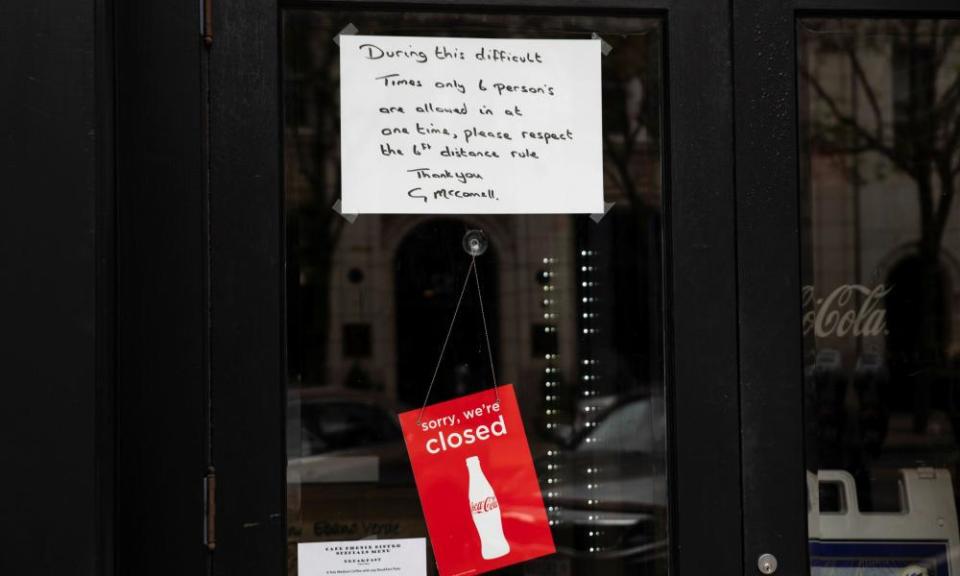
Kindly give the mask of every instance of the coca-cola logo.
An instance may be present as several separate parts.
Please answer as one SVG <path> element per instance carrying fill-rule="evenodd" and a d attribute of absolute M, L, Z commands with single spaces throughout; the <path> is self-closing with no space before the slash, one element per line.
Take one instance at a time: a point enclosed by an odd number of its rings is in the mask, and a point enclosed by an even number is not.
<path fill-rule="evenodd" d="M 878 336 L 886 334 L 886 310 L 880 306 L 884 298 L 892 291 L 893 287 L 880 284 L 873 288 L 858 284 L 847 284 L 836 287 L 827 297 L 816 298 L 813 285 L 804 286 L 802 291 L 803 311 L 803 335 L 814 334 L 816 338 L 855 336 Z M 854 297 L 857 293 L 862 296 L 858 307 Z"/>
<path fill-rule="evenodd" d="M 499 506 L 496 496 L 491 496 L 471 503 L 471 508 L 474 513 L 480 513 L 489 511 L 498 508 Z"/>

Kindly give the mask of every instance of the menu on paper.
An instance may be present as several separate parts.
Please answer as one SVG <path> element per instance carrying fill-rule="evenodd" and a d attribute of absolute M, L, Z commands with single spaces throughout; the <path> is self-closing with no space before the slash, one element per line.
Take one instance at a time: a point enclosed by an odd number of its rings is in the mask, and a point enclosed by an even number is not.
<path fill-rule="evenodd" d="M 342 213 L 603 213 L 603 200 L 600 45 L 599 39 L 551 40 L 370 36 L 340 36 Z"/>
<path fill-rule="evenodd" d="M 426 574 L 426 547 L 424 538 L 365 540 L 298 543 L 298 576 L 340 576 L 382 574 L 392 574 L 398 576 L 417 576 Z"/>

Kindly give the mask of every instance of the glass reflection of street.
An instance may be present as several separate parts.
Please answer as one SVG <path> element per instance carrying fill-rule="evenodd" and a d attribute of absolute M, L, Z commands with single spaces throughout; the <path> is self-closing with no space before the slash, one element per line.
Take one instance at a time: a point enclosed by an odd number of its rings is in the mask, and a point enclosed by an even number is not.
<path fill-rule="evenodd" d="M 658 20 L 619 17 L 286 10 L 283 16 L 284 75 L 287 355 L 289 382 L 287 422 L 288 566 L 296 575 L 298 542 L 427 537 L 426 527 L 395 414 L 421 405 L 435 367 L 438 373 L 430 403 L 490 388 L 491 372 L 475 286 L 467 290 L 440 366 L 437 360 L 470 260 L 461 245 L 466 230 L 483 230 L 490 247 L 476 262 L 495 371 L 501 383 L 514 383 L 558 554 L 498 571 L 509 574 L 666 574 L 667 566 L 666 388 L 663 374 L 661 125 L 661 29 Z M 351 223 L 331 209 L 340 192 L 338 50 L 330 39 L 349 22 L 368 34 L 494 37 L 583 38 L 598 30 L 614 50 L 602 60 L 604 175 L 605 199 L 615 206 L 598 223 L 585 216 L 549 215 L 362 215 Z"/>
<path fill-rule="evenodd" d="M 882 574 L 943 574 L 960 569 L 956 498 L 960 469 L 960 345 L 960 291 L 960 232 L 954 199 L 960 171 L 960 22 L 946 20 L 847 19 L 805 19 L 799 24 L 799 84 L 802 145 L 802 260 L 806 372 L 807 456 L 812 574 L 833 574 L 840 570 Z"/>

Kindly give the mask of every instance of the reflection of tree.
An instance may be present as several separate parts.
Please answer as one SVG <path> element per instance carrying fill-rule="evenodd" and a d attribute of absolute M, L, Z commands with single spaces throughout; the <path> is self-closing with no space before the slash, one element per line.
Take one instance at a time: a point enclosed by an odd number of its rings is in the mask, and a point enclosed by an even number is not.
<path fill-rule="evenodd" d="M 644 153 L 655 157 L 659 154 L 660 132 L 660 79 L 659 34 L 648 33 L 629 36 L 618 42 L 616 48 L 603 60 L 603 136 L 605 160 L 605 170 L 623 194 L 638 209 L 644 206 L 640 195 L 642 187 L 637 181 L 637 170 L 649 167 L 638 161 Z"/>
<path fill-rule="evenodd" d="M 828 67 L 814 69 L 802 61 L 799 73 L 809 92 L 812 117 L 808 137 L 812 150 L 845 162 L 863 156 L 880 162 L 854 162 L 855 171 L 867 165 L 876 168 L 875 178 L 884 178 L 887 166 L 913 180 L 919 215 L 919 230 L 910 277 L 894 289 L 887 302 L 890 315 L 888 349 L 893 373 L 904 379 L 897 385 L 914 387 L 917 428 L 925 425 L 927 398 L 938 369 L 943 368 L 947 333 L 943 293 L 945 278 L 940 262 L 940 253 L 960 174 L 960 69 L 955 45 L 960 26 L 946 21 L 905 20 L 846 24 L 842 34 L 820 33 L 812 46 L 818 55 L 835 53 L 834 63 L 846 62 L 849 78 L 839 84 Z M 890 67 L 891 75 L 876 66 L 881 61 Z M 861 182 L 865 177 L 857 171 L 851 176 Z M 902 311 L 890 308 L 906 306 Z"/>
<path fill-rule="evenodd" d="M 814 104 L 822 103 L 827 112 L 825 119 L 816 119 L 811 134 L 814 149 L 829 154 L 851 155 L 877 153 L 916 183 L 920 214 L 921 234 L 919 248 L 922 255 L 936 261 L 953 200 L 960 166 L 960 81 L 956 57 L 950 58 L 960 27 L 939 20 L 930 22 L 908 20 L 888 24 L 894 36 L 894 64 L 902 64 L 906 78 L 906 98 L 890 107 L 883 106 L 880 96 L 891 91 L 877 85 L 882 75 L 871 74 L 864 65 L 865 48 L 879 49 L 874 42 L 858 34 L 846 34 L 828 46 L 843 52 L 848 59 L 855 89 L 861 91 L 868 106 L 869 118 L 862 119 L 844 109 L 841 96 L 832 92 L 816 73 L 802 67 L 801 74 L 815 97 Z M 947 86 L 940 85 L 945 78 L 951 80 Z"/>
<path fill-rule="evenodd" d="M 310 19 L 291 19 L 285 30 L 285 57 L 294 69 L 288 73 L 292 81 L 287 87 L 287 141 L 293 144 L 298 172 L 308 184 L 308 198 L 288 204 L 287 221 L 288 272 L 297 275 L 287 280 L 301 286 L 299 291 L 289 291 L 299 295 L 300 300 L 289 302 L 291 328 L 299 327 L 302 344 L 300 350 L 290 349 L 291 364 L 299 366 L 302 377 L 308 381 L 322 380 L 329 340 L 331 287 L 334 251 L 345 221 L 331 208 L 340 194 L 339 135 L 339 84 L 337 80 L 339 52 L 328 37 L 319 38 Z"/>
<path fill-rule="evenodd" d="M 591 221 L 580 229 L 581 241 L 597 241 L 605 229 L 611 236 L 605 244 L 610 263 L 636 261 L 638 267 L 610 265 L 608 278 L 613 294 L 630 295 L 616 300 L 616 312 L 610 311 L 607 326 L 600 331 L 610 335 L 600 348 L 617 351 L 615 361 L 603 361 L 610 382 L 621 388 L 629 380 L 640 386 L 659 382 L 662 377 L 662 363 L 659 355 L 649 353 L 662 348 L 660 275 L 662 250 L 659 177 L 661 141 L 661 71 L 660 34 L 649 32 L 623 36 L 609 35 L 614 50 L 603 58 L 603 134 L 606 199 L 618 201 L 616 207 L 596 231 Z"/>
<path fill-rule="evenodd" d="M 341 181 L 339 154 L 339 50 L 331 39 L 336 30 L 352 19 L 360 24 L 364 34 L 463 36 L 491 36 L 490 23 L 486 15 L 442 14 L 422 15 L 368 11 L 360 21 L 333 13 L 314 13 L 308 17 L 287 15 L 284 26 L 285 95 L 284 110 L 285 117 L 288 189 L 293 186 L 297 189 L 287 196 L 287 270 L 288 295 L 289 365 L 310 383 L 322 382 L 328 351 L 331 310 L 333 259 L 345 222 L 331 207 L 340 195 Z M 659 189 L 649 189 L 650 178 L 642 172 L 655 164 L 660 152 L 660 33 L 649 31 L 610 36 L 614 51 L 603 59 L 603 121 L 604 167 L 608 181 L 613 183 L 625 201 L 617 205 L 633 211 L 638 233 L 659 234 L 659 228 L 649 223 L 659 218 L 659 207 L 644 203 L 641 193 L 658 196 Z M 558 16 L 552 20 L 541 15 L 500 15 L 498 33 L 520 37 L 585 37 L 587 33 L 568 29 L 601 30 L 589 19 Z M 659 253 L 659 242 L 646 238 L 646 250 L 657 252 L 646 260 L 655 263 Z"/>

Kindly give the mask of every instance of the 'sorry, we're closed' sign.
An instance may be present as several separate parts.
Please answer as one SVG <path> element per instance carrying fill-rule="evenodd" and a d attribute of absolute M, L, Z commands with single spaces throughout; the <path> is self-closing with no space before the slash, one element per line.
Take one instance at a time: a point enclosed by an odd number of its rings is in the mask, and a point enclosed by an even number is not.
<path fill-rule="evenodd" d="M 504 385 L 497 391 L 491 389 L 429 406 L 399 414 L 400 421 L 440 576 L 461 576 L 485 572 L 556 552 L 539 485 L 512 384 Z"/>

